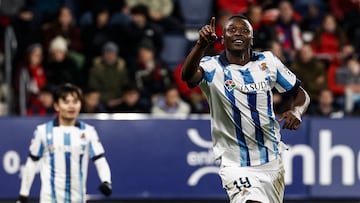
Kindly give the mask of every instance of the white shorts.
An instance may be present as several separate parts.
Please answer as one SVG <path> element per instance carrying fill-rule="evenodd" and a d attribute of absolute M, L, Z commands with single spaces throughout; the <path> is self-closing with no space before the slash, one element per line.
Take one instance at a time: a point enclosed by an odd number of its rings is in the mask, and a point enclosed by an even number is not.
<path fill-rule="evenodd" d="M 230 203 L 246 203 L 247 200 L 258 201 L 264 203 L 282 203 L 283 199 L 285 186 L 284 177 L 284 170 L 283 165 L 281 159 L 277 159 L 263 165 L 251 167 L 243 167 L 229 166 L 221 167 L 219 172 L 223 185 L 227 192 L 230 199 Z"/>

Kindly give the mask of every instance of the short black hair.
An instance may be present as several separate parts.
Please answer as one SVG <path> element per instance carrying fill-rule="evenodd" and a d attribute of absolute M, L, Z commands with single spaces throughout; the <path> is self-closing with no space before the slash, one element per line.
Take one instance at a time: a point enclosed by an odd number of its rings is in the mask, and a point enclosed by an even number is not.
<path fill-rule="evenodd" d="M 54 99 L 55 103 L 58 103 L 60 99 L 64 99 L 70 94 L 76 96 L 81 102 L 83 98 L 82 93 L 82 89 L 77 86 L 73 84 L 69 83 L 65 83 L 60 85 L 59 85 L 55 91 L 54 95 Z"/>
<path fill-rule="evenodd" d="M 246 16 L 242 15 L 235 15 L 231 16 L 228 20 L 236 19 L 240 19 L 249 21 L 249 20 Z"/>

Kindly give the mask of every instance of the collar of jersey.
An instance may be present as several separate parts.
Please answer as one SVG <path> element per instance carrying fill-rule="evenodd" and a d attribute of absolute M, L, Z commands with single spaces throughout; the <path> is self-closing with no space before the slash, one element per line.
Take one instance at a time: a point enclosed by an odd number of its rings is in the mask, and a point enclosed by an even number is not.
<path fill-rule="evenodd" d="M 225 51 L 220 55 L 219 59 L 223 66 L 227 66 L 231 64 L 230 63 L 227 58 L 226 56 L 226 52 Z M 260 55 L 259 53 L 255 52 L 251 49 L 250 52 L 251 58 L 250 56 L 250 61 L 257 61 L 259 59 Z"/>
<path fill-rule="evenodd" d="M 57 126 L 58 128 L 59 124 L 59 119 L 57 116 L 53 121 L 53 125 L 54 127 Z M 76 120 L 75 125 L 73 126 L 80 128 L 80 121 Z"/>

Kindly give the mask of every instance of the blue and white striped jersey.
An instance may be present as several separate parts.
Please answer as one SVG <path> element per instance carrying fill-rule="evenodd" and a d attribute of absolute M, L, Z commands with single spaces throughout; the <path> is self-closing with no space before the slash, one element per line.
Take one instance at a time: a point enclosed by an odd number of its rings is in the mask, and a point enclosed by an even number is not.
<path fill-rule="evenodd" d="M 295 86 L 297 79 L 293 73 L 281 63 L 281 61 L 270 52 L 254 52 L 255 59 L 243 66 L 228 63 L 225 54 L 211 57 L 203 57 L 200 63 L 200 67 L 204 70 L 203 80 L 198 84 L 207 97 L 210 108 L 211 120 L 211 128 L 214 152 L 216 158 L 221 158 L 222 165 L 251 166 L 261 165 L 277 158 L 282 150 L 283 144 L 280 140 L 280 128 L 273 111 L 272 94 L 271 90 L 274 86 L 279 92 L 285 92 L 291 89 Z"/>
<path fill-rule="evenodd" d="M 96 131 L 94 127 L 83 122 L 79 122 L 74 126 L 59 126 L 57 119 L 56 120 L 37 126 L 30 147 L 30 156 L 40 159 L 40 167 L 41 184 L 40 201 L 41 203 L 62 202 L 66 203 L 75 202 L 81 203 L 85 202 L 87 172 L 89 158 L 100 156 L 104 153 L 104 149 L 99 139 Z"/>

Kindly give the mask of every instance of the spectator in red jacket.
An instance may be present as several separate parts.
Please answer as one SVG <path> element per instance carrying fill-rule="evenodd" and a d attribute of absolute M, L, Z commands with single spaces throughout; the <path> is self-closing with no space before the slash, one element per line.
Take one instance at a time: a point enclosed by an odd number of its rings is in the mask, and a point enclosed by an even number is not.
<path fill-rule="evenodd" d="M 201 89 L 197 86 L 193 88 L 189 88 L 187 83 L 182 80 L 181 77 L 181 71 L 183 63 L 179 63 L 176 67 L 173 72 L 173 76 L 176 86 L 179 91 L 181 97 L 191 105 L 191 112 L 194 113 L 209 113 L 208 104 L 204 94 L 202 93 Z"/>
<path fill-rule="evenodd" d="M 340 47 L 346 43 L 346 38 L 345 33 L 342 28 L 338 25 L 334 16 L 330 14 L 326 15 L 325 15 L 320 27 L 315 33 L 312 43 L 312 46 L 318 58 L 323 60 L 324 62 L 329 63 L 335 59 L 340 50 Z"/>

